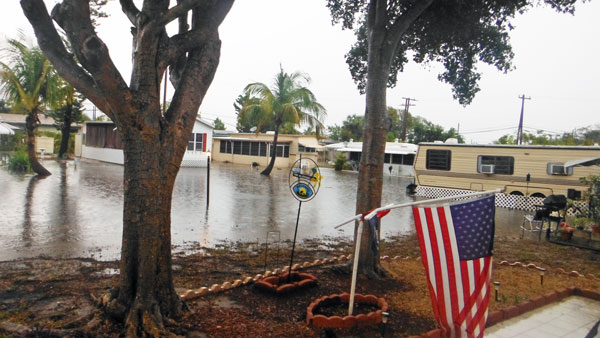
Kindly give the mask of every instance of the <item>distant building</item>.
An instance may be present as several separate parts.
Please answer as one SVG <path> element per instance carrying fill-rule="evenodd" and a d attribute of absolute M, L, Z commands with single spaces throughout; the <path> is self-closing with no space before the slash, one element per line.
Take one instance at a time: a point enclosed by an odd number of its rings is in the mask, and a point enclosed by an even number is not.
<path fill-rule="evenodd" d="M 0 121 L 14 128 L 12 130 L 18 130 L 25 131 L 27 114 L 18 114 L 0 113 Z M 54 140 L 52 137 L 42 136 L 35 136 L 35 148 L 37 153 L 52 154 L 54 153 Z M 40 123 L 36 129 L 37 132 L 46 132 L 57 133 L 60 131 L 56 128 L 54 119 L 44 114 L 38 114 L 38 118 Z M 71 132 L 77 132 L 81 126 L 74 123 L 71 127 Z"/>
<path fill-rule="evenodd" d="M 25 131 L 26 120 L 27 114 L 16 114 L 0 113 L 0 120 L 21 130 Z M 59 132 L 55 125 L 55 120 L 52 118 L 44 114 L 38 114 L 38 118 L 40 123 L 36 130 L 40 132 L 50 132 L 55 133 Z M 73 123 L 71 126 L 71 132 L 77 132 L 81 128 L 80 124 Z"/>
<path fill-rule="evenodd" d="M 116 126 L 113 122 L 94 122 L 85 122 L 83 130 L 76 137 L 75 154 L 84 158 L 92 159 L 111 163 L 120 164 L 124 164 L 123 150 L 123 145 L 118 133 Z M 206 167 L 212 145 L 213 125 L 199 118 L 197 118 L 188 142 L 188 146 L 183 158 L 181 165 L 183 167 Z"/>
<path fill-rule="evenodd" d="M 273 133 L 234 133 L 220 132 L 214 136 L 214 143 L 212 155 L 212 160 L 220 162 L 226 162 L 251 165 L 255 163 L 262 166 L 266 167 L 270 161 L 272 152 L 276 150 L 276 159 L 274 167 L 285 168 L 291 167 L 295 161 L 301 157 L 313 159 L 316 163 L 318 159 L 318 152 L 321 148 L 315 135 L 300 135 L 278 134 L 277 148 L 273 150 Z"/>
<path fill-rule="evenodd" d="M 386 142 L 384 164 L 383 171 L 385 175 L 398 176 L 414 176 L 414 171 L 413 166 L 418 147 L 416 144 L 404 143 L 396 141 L 397 142 Z M 350 162 L 350 166 L 356 171 L 361 160 L 363 142 L 350 142 L 343 142 L 331 144 L 325 146 L 325 152 L 324 156 L 328 162 L 334 162 L 337 155 L 342 152 Z"/>

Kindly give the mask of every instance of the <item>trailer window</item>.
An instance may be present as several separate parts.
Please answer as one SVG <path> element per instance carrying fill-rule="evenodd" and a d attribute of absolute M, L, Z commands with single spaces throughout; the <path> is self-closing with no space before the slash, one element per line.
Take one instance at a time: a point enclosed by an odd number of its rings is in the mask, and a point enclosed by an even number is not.
<path fill-rule="evenodd" d="M 494 174 L 499 174 L 512 175 L 514 172 L 514 157 L 510 156 L 494 156 L 480 155 L 478 158 L 477 172 L 481 172 L 481 165 L 494 165 Z"/>
<path fill-rule="evenodd" d="M 451 150 L 445 150 L 429 149 L 426 153 L 426 169 L 437 170 L 445 170 L 449 171 L 451 168 Z"/>

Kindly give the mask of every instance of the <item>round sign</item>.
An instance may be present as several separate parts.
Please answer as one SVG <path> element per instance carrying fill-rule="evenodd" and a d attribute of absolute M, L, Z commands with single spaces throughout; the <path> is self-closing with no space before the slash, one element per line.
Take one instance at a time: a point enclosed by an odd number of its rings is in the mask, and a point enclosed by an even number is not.
<path fill-rule="evenodd" d="M 305 202 L 314 198 L 320 189 L 322 177 L 318 166 L 314 160 L 310 159 L 300 159 L 295 162 L 290 171 L 289 176 L 289 186 L 292 194 L 298 201 Z"/>

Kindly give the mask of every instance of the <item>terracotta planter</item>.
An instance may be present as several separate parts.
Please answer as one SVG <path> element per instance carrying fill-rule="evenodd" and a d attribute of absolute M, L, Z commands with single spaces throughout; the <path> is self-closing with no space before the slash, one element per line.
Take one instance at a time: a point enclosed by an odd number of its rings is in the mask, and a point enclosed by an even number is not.
<path fill-rule="evenodd" d="M 317 282 L 317 277 L 312 274 L 292 271 L 288 282 L 288 272 L 275 276 L 271 276 L 260 280 L 255 283 L 255 288 L 259 290 L 279 295 L 306 288 L 316 286 Z"/>
<path fill-rule="evenodd" d="M 346 328 L 359 327 L 371 325 L 375 325 L 382 322 L 382 313 L 388 311 L 388 305 L 384 298 L 378 298 L 373 295 L 369 295 L 355 294 L 354 304 L 369 304 L 377 307 L 378 310 L 367 313 L 363 313 L 355 315 L 337 316 L 327 316 L 314 313 L 319 311 L 319 307 L 336 306 L 344 303 L 346 309 L 350 298 L 348 293 L 341 294 L 335 294 L 319 298 L 312 302 L 308 307 L 306 320 L 308 324 L 320 328 Z"/>

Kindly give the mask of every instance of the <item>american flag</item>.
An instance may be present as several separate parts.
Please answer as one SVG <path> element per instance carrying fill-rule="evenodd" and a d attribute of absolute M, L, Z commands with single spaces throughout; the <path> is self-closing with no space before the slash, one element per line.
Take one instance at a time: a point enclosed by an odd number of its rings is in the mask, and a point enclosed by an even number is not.
<path fill-rule="evenodd" d="M 447 337 L 483 337 L 490 295 L 490 282 L 495 224 L 495 195 L 449 205 L 425 207 L 421 206 L 414 207 L 413 211 L 423 262 L 428 280 L 428 284 L 435 317 Z"/>

